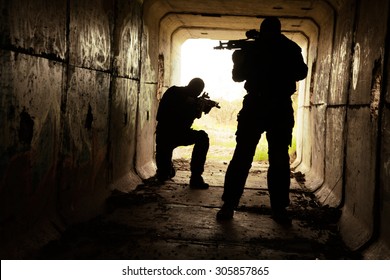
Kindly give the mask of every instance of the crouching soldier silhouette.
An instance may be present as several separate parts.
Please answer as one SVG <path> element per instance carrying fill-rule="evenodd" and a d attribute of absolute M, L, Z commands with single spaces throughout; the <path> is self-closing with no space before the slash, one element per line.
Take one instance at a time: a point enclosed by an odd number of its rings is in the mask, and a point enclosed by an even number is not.
<path fill-rule="evenodd" d="M 261 136 L 265 131 L 268 144 L 269 167 L 267 175 L 267 181 L 273 218 L 277 223 L 290 225 L 291 221 L 286 209 L 290 202 L 289 198 L 290 180 L 290 166 L 288 149 L 291 144 L 294 118 L 291 96 L 296 90 L 296 82 L 305 78 L 307 74 L 307 67 L 303 60 L 300 47 L 281 33 L 281 24 L 278 18 L 270 17 L 264 19 L 260 27 L 260 31 L 255 41 L 233 54 L 233 60 L 238 61 L 233 70 L 233 81 L 246 81 L 244 86 L 247 92 L 243 102 L 243 106 L 237 117 L 236 144 L 235 150 L 225 175 L 224 190 L 222 197 L 224 203 L 217 215 L 217 220 L 225 220 L 233 218 L 234 210 L 239 204 L 257 145 Z"/>
<path fill-rule="evenodd" d="M 203 112 L 207 114 L 213 106 L 203 103 L 198 97 L 202 92 L 204 88 L 204 81 L 199 78 L 195 78 L 190 81 L 188 85 L 183 87 L 175 86 L 170 87 L 164 94 L 160 102 L 157 113 L 156 144 L 156 157 L 157 171 L 156 175 L 158 182 L 162 183 L 174 177 L 175 171 L 172 161 L 173 150 L 179 146 L 186 146 L 194 144 L 191 158 L 190 167 L 191 175 L 189 184 L 191 188 L 200 189 L 207 189 L 209 185 L 205 183 L 202 176 L 209 146 L 209 141 L 208 134 L 202 130 L 195 130 L 191 128 L 193 123 L 196 118 L 201 118 Z"/>

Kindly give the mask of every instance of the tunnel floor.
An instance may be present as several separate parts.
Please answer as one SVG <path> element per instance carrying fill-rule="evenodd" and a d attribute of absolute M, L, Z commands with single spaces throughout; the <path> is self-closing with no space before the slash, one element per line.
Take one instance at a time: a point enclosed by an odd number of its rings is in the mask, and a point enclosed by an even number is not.
<path fill-rule="evenodd" d="M 254 163 L 247 181 L 246 188 L 239 207 L 232 221 L 218 222 L 215 217 L 220 207 L 224 176 L 227 166 L 227 162 L 218 162 L 206 163 L 204 178 L 210 185 L 209 190 L 193 190 L 188 187 L 189 169 L 189 161 L 178 159 L 174 161 L 177 171 L 175 178 L 161 186 L 145 183 L 137 186 L 135 190 L 128 193 L 113 191 L 111 196 L 107 200 L 107 212 L 87 222 L 70 227 L 62 235 L 61 239 L 53 241 L 39 251 L 33 259 L 133 259 L 190 260 L 207 259 L 212 260 L 237 259 L 304 260 L 323 259 L 327 260 L 362 259 L 360 255 L 349 251 L 344 245 L 338 233 L 337 223 L 341 213 L 338 209 L 319 206 L 313 195 L 305 191 L 303 175 L 298 173 L 292 176 L 291 205 L 288 210 L 293 219 L 292 227 L 286 228 L 274 222 L 271 218 L 271 212 L 266 184 L 267 163 Z"/>

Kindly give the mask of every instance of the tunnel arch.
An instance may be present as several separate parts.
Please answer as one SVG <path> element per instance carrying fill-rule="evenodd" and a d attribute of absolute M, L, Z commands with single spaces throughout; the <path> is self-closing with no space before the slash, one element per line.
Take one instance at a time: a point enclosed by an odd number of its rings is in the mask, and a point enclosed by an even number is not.
<path fill-rule="evenodd" d="M 183 42 L 188 39 L 203 38 L 221 40 L 242 39 L 246 30 L 258 28 L 265 15 L 277 15 L 281 20 L 283 33 L 295 40 L 306 51 L 306 61 L 309 67 L 308 77 L 304 81 L 300 82 L 298 98 L 299 102 L 296 123 L 298 128 L 297 133 L 297 157 L 292 166 L 296 170 L 305 173 L 311 191 L 315 191 L 324 183 L 324 165 L 325 149 L 324 145 L 318 146 L 318 142 L 312 139 L 325 138 L 317 134 L 324 133 L 324 129 L 316 130 L 315 125 L 312 121 L 312 114 L 320 114 L 319 118 L 324 121 L 324 107 L 329 86 L 329 76 L 323 70 L 317 71 L 312 67 L 316 65 L 317 59 L 324 61 L 326 65 L 320 64 L 324 67 L 331 67 L 329 59 L 331 55 L 334 24 L 334 9 L 328 2 L 320 1 L 316 2 L 306 1 L 305 6 L 298 6 L 304 2 L 297 3 L 284 1 L 288 8 L 283 8 L 283 4 L 266 5 L 260 2 L 261 9 L 257 10 L 253 7 L 247 7 L 248 3 L 237 4 L 232 2 L 224 4 L 222 9 L 218 4 L 223 4 L 219 1 L 205 7 L 203 2 L 178 3 L 181 1 L 168 1 L 169 6 L 152 1 L 147 1 L 146 7 L 154 7 L 154 11 L 158 11 L 159 53 L 164 55 L 164 85 L 159 87 L 165 88 L 180 81 L 179 74 L 180 48 Z M 322 88 L 319 96 L 315 96 L 316 87 Z M 328 44 L 318 44 L 319 40 L 329 42 Z M 315 77 L 317 72 L 322 74 Z M 261 10 L 261 16 L 257 11 Z"/>
<path fill-rule="evenodd" d="M 295 113 L 296 131 L 295 133 L 297 142 L 296 156 L 291 168 L 298 170 L 300 165 L 304 164 L 302 156 L 304 147 L 310 151 L 309 146 L 304 144 L 303 126 L 310 124 L 304 123 L 303 115 L 305 110 L 308 106 L 305 103 L 306 96 L 310 94 L 309 89 L 310 78 L 308 81 L 304 80 L 298 83 L 297 92 L 295 93 L 297 100 L 297 109 Z M 185 42 L 189 39 L 194 39 L 193 37 L 189 37 L 188 32 L 188 28 L 180 27 L 172 34 L 172 41 L 178 42 L 178 44 L 173 44 L 175 49 L 171 52 L 176 55 L 172 58 L 171 69 L 169 76 L 166 80 L 169 85 L 180 84 L 180 71 L 181 73 L 180 64 L 180 59 L 181 55 L 180 53 L 181 41 Z M 288 38 L 292 39 L 300 45 L 305 62 L 310 65 L 313 58 L 308 54 L 312 53 L 315 54 L 315 50 L 311 49 L 311 44 L 308 36 L 302 32 L 286 31 L 288 32 L 282 31 Z M 241 39 L 245 37 L 245 31 L 236 31 L 237 35 L 232 37 L 231 32 L 226 31 L 226 40 L 234 38 L 235 39 Z M 206 39 L 219 40 L 223 37 L 215 37 L 219 39 L 211 38 Z M 200 40 L 204 38 L 196 38 Z"/>

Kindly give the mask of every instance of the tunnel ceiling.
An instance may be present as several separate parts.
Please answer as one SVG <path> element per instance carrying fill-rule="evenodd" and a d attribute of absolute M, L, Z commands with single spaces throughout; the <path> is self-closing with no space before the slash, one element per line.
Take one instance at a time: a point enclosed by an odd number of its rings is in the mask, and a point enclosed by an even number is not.
<path fill-rule="evenodd" d="M 204 0 L 144 0 L 146 17 L 153 15 L 154 18 L 160 19 L 160 25 L 166 26 L 172 34 L 184 29 L 188 38 L 232 39 L 242 38 L 246 30 L 255 28 L 258 29 L 262 18 L 270 15 L 277 16 L 281 19 L 283 32 L 297 32 L 305 34 L 305 36 L 310 37 L 316 36 L 321 25 L 326 23 L 329 19 L 334 17 L 334 11 L 337 10 L 344 0 L 275 0 Z"/>

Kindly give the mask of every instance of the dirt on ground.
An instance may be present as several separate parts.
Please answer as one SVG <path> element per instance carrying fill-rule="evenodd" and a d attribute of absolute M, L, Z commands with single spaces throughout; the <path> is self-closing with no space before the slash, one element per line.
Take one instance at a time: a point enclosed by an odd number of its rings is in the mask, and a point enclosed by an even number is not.
<path fill-rule="evenodd" d="M 207 161 L 204 176 L 211 187 L 207 190 L 191 190 L 188 185 L 190 164 L 187 159 L 175 158 L 174 163 L 177 172 L 173 179 L 161 185 L 151 184 L 146 180 L 132 191 L 126 193 L 115 190 L 107 200 L 105 213 L 87 222 L 71 226 L 61 234 L 61 238 L 50 243 L 32 256 L 32 259 L 134 259 L 181 259 L 185 260 L 202 259 L 300 259 L 361 259 L 360 253 L 348 251 L 338 233 L 338 221 L 341 213 L 340 209 L 320 205 L 313 194 L 306 192 L 304 186 L 304 174 L 292 174 L 291 205 L 288 210 L 293 220 L 292 228 L 283 228 L 271 219 L 271 212 L 266 184 L 267 162 L 254 162 L 249 175 L 245 191 L 232 221 L 218 222 L 215 217 L 220 208 L 224 177 L 228 162 L 224 161 Z"/>

